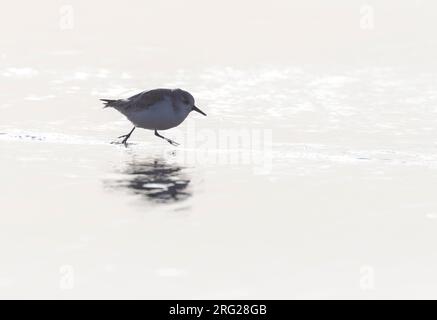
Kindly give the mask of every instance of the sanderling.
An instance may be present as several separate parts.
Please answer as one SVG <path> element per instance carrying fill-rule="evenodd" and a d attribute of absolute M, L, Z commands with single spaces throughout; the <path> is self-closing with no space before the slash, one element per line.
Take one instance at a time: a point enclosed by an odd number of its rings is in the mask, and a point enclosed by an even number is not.
<path fill-rule="evenodd" d="M 129 98 L 116 100 L 104 99 L 99 99 L 105 103 L 105 107 L 113 107 L 127 117 L 133 123 L 134 127 L 128 134 L 117 137 L 124 140 L 120 142 L 125 145 L 136 127 L 152 130 L 154 130 L 156 136 L 165 140 L 176 147 L 179 144 L 174 141 L 164 137 L 159 134 L 157 130 L 165 130 L 176 127 L 183 122 L 191 111 L 195 111 L 200 113 L 206 117 L 205 113 L 195 106 L 195 102 L 193 97 L 189 92 L 179 89 L 156 89 L 148 91 L 144 91 Z"/>

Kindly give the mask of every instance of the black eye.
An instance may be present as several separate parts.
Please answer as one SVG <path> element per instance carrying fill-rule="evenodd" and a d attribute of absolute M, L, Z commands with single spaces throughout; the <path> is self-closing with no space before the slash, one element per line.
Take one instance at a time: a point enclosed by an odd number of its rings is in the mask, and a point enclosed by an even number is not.
<path fill-rule="evenodd" d="M 190 102 L 188 100 L 184 99 L 183 102 L 184 104 L 188 104 Z"/>

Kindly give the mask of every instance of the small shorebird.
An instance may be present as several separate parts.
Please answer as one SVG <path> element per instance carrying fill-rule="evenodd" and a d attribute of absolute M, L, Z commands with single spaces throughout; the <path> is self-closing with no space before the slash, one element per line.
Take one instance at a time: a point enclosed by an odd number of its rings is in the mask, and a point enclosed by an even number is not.
<path fill-rule="evenodd" d="M 176 127 L 183 122 L 191 111 L 195 111 L 200 113 L 206 117 L 205 113 L 195 106 L 195 102 L 193 97 L 189 92 L 179 89 L 156 89 L 148 91 L 144 91 L 129 98 L 116 100 L 104 99 L 99 99 L 105 103 L 104 108 L 108 107 L 112 107 L 124 115 L 133 123 L 134 127 L 128 134 L 117 137 L 124 140 L 120 142 L 125 145 L 136 127 L 152 130 L 154 130 L 156 136 L 165 140 L 176 147 L 178 143 L 170 139 L 164 137 L 159 134 L 157 130 L 165 130 Z"/>

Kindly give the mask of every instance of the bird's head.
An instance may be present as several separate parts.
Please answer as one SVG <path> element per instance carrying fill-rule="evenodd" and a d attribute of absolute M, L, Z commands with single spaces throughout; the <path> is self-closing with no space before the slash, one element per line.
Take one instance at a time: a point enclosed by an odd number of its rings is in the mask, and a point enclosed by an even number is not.
<path fill-rule="evenodd" d="M 177 106 L 186 112 L 187 114 L 191 112 L 191 111 L 195 111 L 202 114 L 202 115 L 206 116 L 206 114 L 198 108 L 195 105 L 195 101 L 193 96 L 188 92 L 180 89 L 175 89 L 177 90 L 174 90 Z"/>

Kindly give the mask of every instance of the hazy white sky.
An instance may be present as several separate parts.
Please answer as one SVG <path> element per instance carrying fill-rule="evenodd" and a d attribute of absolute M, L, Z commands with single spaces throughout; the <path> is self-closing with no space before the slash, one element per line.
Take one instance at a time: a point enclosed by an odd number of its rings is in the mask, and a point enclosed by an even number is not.
<path fill-rule="evenodd" d="M 341 0 L 309 0 L 304 1 L 278 0 L 267 1 L 239 0 L 205 1 L 198 0 L 176 1 L 59 1 L 47 0 L 39 2 L 17 1 L 2 1 L 0 5 L 0 29 L 1 35 L 0 52 L 12 53 L 25 56 L 53 50 L 78 50 L 87 52 L 100 63 L 109 56 L 123 55 L 123 60 L 132 55 L 131 59 L 141 59 L 141 55 L 153 55 L 170 63 L 177 59 L 189 64 L 216 63 L 272 63 L 276 62 L 299 63 L 415 63 L 433 64 L 437 52 L 435 39 L 437 3 L 431 0 L 417 1 L 382 0 L 377 1 Z"/>

